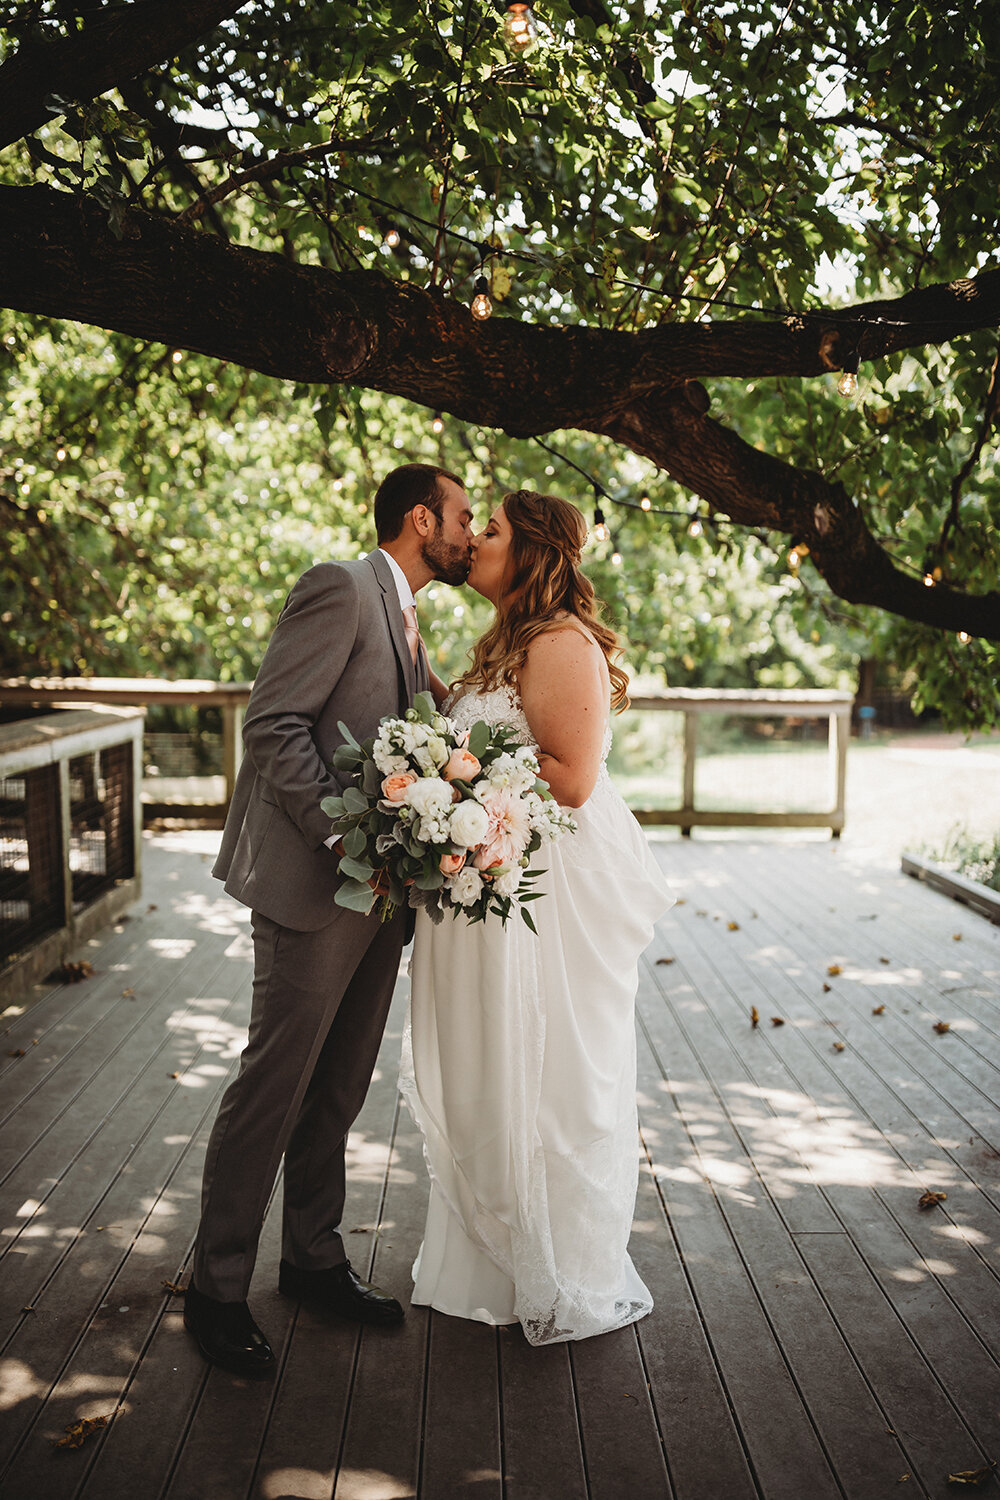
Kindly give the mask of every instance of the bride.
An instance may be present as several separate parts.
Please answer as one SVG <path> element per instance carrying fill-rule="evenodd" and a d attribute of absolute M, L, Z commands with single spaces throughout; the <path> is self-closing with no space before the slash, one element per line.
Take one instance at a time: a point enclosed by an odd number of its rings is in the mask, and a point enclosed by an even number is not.
<path fill-rule="evenodd" d="M 521 742 L 536 746 L 541 772 L 559 803 L 572 810 L 578 829 L 533 856 L 544 898 L 531 905 L 537 936 L 514 914 L 505 928 L 495 918 L 472 926 L 459 917 L 435 925 L 419 911 L 411 969 L 410 1020 L 404 1042 L 400 1087 L 424 1138 L 432 1186 L 424 1238 L 414 1269 L 413 1303 L 492 1324 L 519 1323 L 533 1345 L 587 1337 L 627 1325 L 648 1313 L 653 1304 L 627 1253 L 638 1175 L 634 1006 L 639 955 L 652 937 L 654 922 L 672 903 L 640 829 L 610 782 L 605 762 L 611 740 L 608 709 L 625 705 L 627 677 L 616 664 L 617 638 L 601 621 L 594 591 L 579 567 L 587 523 L 569 502 L 525 490 L 507 495 L 473 545 L 470 585 L 496 606 L 496 614 L 446 710 L 462 729 L 482 719 L 511 726 Z"/>

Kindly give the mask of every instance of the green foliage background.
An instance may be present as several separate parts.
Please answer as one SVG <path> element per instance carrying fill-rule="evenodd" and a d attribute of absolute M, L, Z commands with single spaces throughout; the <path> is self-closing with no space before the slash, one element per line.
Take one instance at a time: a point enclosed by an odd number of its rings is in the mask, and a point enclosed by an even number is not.
<path fill-rule="evenodd" d="M 243 172 L 248 180 L 196 214 L 204 231 L 338 271 L 369 270 L 468 299 L 485 248 L 499 317 L 631 329 L 712 314 L 712 298 L 758 307 L 812 307 L 889 294 L 996 265 L 1000 211 L 996 71 L 988 8 L 975 4 L 747 0 L 748 4 L 624 5 L 541 5 L 542 45 L 528 62 L 512 62 L 503 48 L 498 9 L 461 0 L 430 0 L 424 5 L 257 1 L 202 43 L 90 106 L 53 100 L 53 123 L 0 154 L 2 177 L 94 192 L 114 216 L 126 202 L 172 216 Z M 431 458 L 463 473 L 482 520 L 505 489 L 531 483 L 592 506 L 591 486 L 536 445 L 448 421 L 438 437 L 428 411 L 373 392 L 297 388 L 196 355 L 8 312 L 0 323 L 0 508 L 9 540 L 3 571 L 3 672 L 116 672 L 249 678 L 289 583 L 315 558 L 361 552 L 373 543 L 368 506 L 377 481 L 395 462 Z M 551 442 L 617 497 L 685 513 L 678 517 L 607 506 L 614 539 L 593 546 L 588 567 L 628 642 L 632 668 L 677 685 L 850 685 L 858 658 L 871 655 L 949 723 L 971 728 L 1000 722 L 997 645 L 959 639 L 835 600 L 805 560 L 796 578 L 787 566 L 788 537 L 751 534 L 722 522 L 689 536 L 693 499 L 626 451 L 579 433 L 559 433 Z M 894 557 L 976 591 L 998 587 L 1000 495 L 992 434 L 964 483 L 957 525 L 947 523 L 953 484 L 978 439 L 998 339 L 989 331 L 863 366 L 858 401 L 841 401 L 831 379 L 713 383 L 713 414 L 779 458 L 842 480 Z M 440 588 L 425 595 L 429 635 L 444 675 L 457 671 L 485 612 L 473 597 Z M 32 23 L 57 35 L 72 23 L 58 0 L 40 0 Z M 23 40 L 17 7 L 0 7 L 0 56 Z"/>

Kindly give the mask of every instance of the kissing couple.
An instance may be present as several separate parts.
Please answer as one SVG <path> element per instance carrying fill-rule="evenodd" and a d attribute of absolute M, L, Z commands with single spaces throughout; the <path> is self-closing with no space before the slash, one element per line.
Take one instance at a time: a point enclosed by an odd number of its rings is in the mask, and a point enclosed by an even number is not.
<path fill-rule="evenodd" d="M 415 936 L 400 1088 L 423 1134 L 432 1183 L 424 1238 L 414 1269 L 412 1303 L 492 1324 L 519 1323 L 531 1344 L 584 1338 L 623 1326 L 649 1313 L 652 1302 L 627 1253 L 638 1174 L 634 1008 L 639 957 L 671 898 L 640 829 L 608 779 L 609 713 L 628 702 L 618 643 L 580 566 L 587 522 L 571 503 L 525 489 L 508 494 L 476 535 L 470 501 L 458 476 L 431 465 L 408 463 L 387 475 L 374 498 L 377 548 L 358 561 L 320 563 L 303 574 L 287 597 L 257 676 L 245 717 L 243 758 L 213 874 L 253 913 L 254 981 L 248 1044 L 218 1112 L 206 1153 L 201 1214 L 183 1320 L 207 1360 L 242 1376 L 267 1376 L 277 1361 L 246 1303 L 265 1211 L 284 1156 L 280 1292 L 345 1318 L 388 1327 L 403 1320 L 400 1300 L 356 1276 L 340 1233 L 346 1197 L 345 1142 L 371 1081 L 405 941 Z M 534 855 L 545 897 L 532 909 L 538 935 L 519 922 L 444 920 L 401 907 L 388 922 L 335 904 L 339 857 L 322 802 L 347 780 L 329 768 L 345 725 L 359 742 L 428 689 L 461 731 L 481 720 L 506 727 L 534 751 L 555 800 L 573 813 L 576 831 Z M 449 690 L 431 670 L 417 627 L 415 596 L 432 579 L 471 587 L 496 606 L 493 623 L 472 649 L 470 668 Z"/>

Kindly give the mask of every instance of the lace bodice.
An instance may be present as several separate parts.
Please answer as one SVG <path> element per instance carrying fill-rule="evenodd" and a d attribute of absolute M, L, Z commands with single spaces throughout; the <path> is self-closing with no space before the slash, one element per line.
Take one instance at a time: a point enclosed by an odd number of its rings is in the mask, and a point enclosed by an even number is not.
<path fill-rule="evenodd" d="M 443 712 L 462 730 L 466 730 L 481 719 L 493 725 L 503 726 L 515 733 L 521 743 L 537 748 L 535 740 L 516 689 L 508 684 L 487 690 L 471 690 L 459 696 L 449 696 L 443 706 Z M 606 761 L 613 740 L 610 725 L 606 728 L 602 750 L 602 766 Z"/>

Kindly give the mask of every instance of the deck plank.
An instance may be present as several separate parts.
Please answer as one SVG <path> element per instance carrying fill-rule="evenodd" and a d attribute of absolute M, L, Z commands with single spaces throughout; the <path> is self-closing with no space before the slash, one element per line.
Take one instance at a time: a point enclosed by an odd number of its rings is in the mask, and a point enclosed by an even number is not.
<path fill-rule="evenodd" d="M 684 903 L 666 917 L 643 964 L 639 1058 L 643 1169 L 631 1250 L 656 1302 L 650 1318 L 602 1339 L 532 1350 L 517 1329 L 496 1330 L 412 1308 L 400 1330 L 356 1330 L 278 1296 L 280 1187 L 268 1211 L 250 1303 L 280 1355 L 278 1378 L 257 1386 L 205 1368 L 163 1283 L 183 1276 L 196 1226 L 204 1145 L 248 1018 L 251 961 L 245 915 L 208 876 L 213 834 L 148 839 L 145 905 L 82 948 L 98 972 L 83 984 L 42 986 L 25 1012 L 7 1011 L 0 1075 L 7 1177 L 0 1185 L 0 1490 L 19 1500 L 423 1500 L 616 1500 L 624 1493 L 652 1500 L 874 1500 L 896 1492 L 945 1500 L 948 1469 L 973 1469 L 1000 1449 L 1000 1110 L 1000 930 L 919 884 L 814 841 L 654 840 L 657 856 Z M 375 1080 L 349 1146 L 348 1247 L 357 1267 L 406 1302 L 428 1194 L 419 1136 L 395 1095 L 406 978 L 399 984 Z M 70 1420 L 116 1412 L 111 1426 L 80 1449 L 54 1454 L 51 1444 Z M 948 1193 L 933 1211 L 916 1207 L 926 1187 Z"/>

